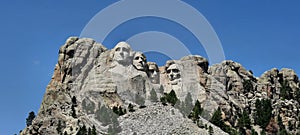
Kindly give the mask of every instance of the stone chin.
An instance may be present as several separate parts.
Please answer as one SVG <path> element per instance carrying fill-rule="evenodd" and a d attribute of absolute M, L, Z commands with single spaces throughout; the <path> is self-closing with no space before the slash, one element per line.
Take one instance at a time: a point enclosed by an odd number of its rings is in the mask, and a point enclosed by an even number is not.
<path fill-rule="evenodd" d="M 169 79 L 169 84 L 174 85 L 179 85 L 180 82 L 181 84 L 181 78 L 176 79 L 170 80 Z"/>
<path fill-rule="evenodd" d="M 141 64 L 137 64 L 139 65 L 133 65 L 137 70 L 141 71 L 145 71 L 145 67 Z"/>
<path fill-rule="evenodd" d="M 129 66 L 131 64 L 130 59 L 124 59 L 126 60 L 123 59 L 121 60 L 114 60 L 119 64 L 125 66 Z"/>

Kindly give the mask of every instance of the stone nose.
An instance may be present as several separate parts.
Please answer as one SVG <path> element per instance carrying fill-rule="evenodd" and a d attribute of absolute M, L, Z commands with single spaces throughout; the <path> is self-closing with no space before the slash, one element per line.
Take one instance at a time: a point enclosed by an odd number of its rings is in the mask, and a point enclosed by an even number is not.
<path fill-rule="evenodd" d="M 157 71 L 154 70 L 153 75 L 157 75 Z"/>
<path fill-rule="evenodd" d="M 172 74 L 173 76 L 174 72 L 173 70 L 172 70 L 170 70 L 170 74 Z"/>
<path fill-rule="evenodd" d="M 123 58 L 124 55 L 123 50 L 122 52 L 121 50 L 120 54 Z"/>

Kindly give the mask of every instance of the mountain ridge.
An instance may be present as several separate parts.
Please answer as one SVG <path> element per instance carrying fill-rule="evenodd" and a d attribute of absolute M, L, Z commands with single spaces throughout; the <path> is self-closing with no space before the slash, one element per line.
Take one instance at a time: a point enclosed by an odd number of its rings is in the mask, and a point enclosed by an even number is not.
<path fill-rule="evenodd" d="M 215 134 L 232 134 L 239 133 L 248 134 L 265 132 L 269 134 L 284 132 L 295 134 L 299 132 L 297 128 L 299 124 L 299 102 L 296 98 L 300 97 L 298 75 L 291 69 L 284 68 L 280 70 L 274 69 L 267 71 L 259 77 L 254 77 L 252 73 L 246 69 L 241 64 L 228 60 L 210 66 L 206 58 L 196 55 L 185 56 L 179 60 L 169 60 L 163 67 L 158 67 L 155 63 L 146 61 L 146 57 L 142 53 L 133 51 L 126 42 L 120 42 L 111 50 L 89 38 L 70 37 L 60 49 L 58 60 L 51 80 L 47 88 L 39 111 L 36 117 L 29 126 L 24 129 L 20 134 L 77 134 L 83 126 L 96 128 L 98 134 L 210 134 L 208 126 L 212 128 Z M 260 121 L 258 104 L 265 100 L 270 100 L 272 110 L 267 122 Z M 188 118 L 197 100 L 199 101 L 203 110 L 198 119 Z M 163 105 L 161 98 L 174 91 L 178 100 L 174 105 L 170 104 Z M 221 112 L 221 126 L 211 121 L 219 107 Z M 240 122 L 244 112 L 249 115 L 250 123 L 245 125 Z M 152 101 L 153 93 L 155 93 L 157 100 Z M 109 119 L 103 114 L 111 114 Z M 122 111 L 126 111 L 125 115 L 120 115 Z M 150 121 L 145 119 L 149 117 Z"/>

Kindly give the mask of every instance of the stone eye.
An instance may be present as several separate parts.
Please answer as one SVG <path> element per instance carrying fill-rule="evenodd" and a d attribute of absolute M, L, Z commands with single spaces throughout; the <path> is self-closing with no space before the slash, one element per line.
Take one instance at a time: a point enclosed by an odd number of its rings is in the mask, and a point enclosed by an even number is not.
<path fill-rule="evenodd" d="M 139 60 L 140 57 L 135 57 L 135 60 Z"/>
<path fill-rule="evenodd" d="M 129 49 L 127 48 L 123 48 L 123 51 L 128 52 L 129 52 Z"/>
<path fill-rule="evenodd" d="M 171 70 L 175 73 L 178 73 L 180 71 L 177 69 L 173 69 Z"/>
<path fill-rule="evenodd" d="M 115 51 L 120 51 L 120 50 L 119 46 L 118 49 L 117 47 Z"/>
<path fill-rule="evenodd" d="M 153 69 L 149 69 L 149 72 L 154 73 L 154 70 Z"/>

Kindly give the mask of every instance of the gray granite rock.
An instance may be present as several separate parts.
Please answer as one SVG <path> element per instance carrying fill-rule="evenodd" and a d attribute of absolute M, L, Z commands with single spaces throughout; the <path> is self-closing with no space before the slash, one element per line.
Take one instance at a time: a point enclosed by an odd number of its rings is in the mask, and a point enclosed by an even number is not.
<path fill-rule="evenodd" d="M 179 60 L 168 60 L 164 66 L 159 67 L 153 62 L 148 62 L 144 55 L 131 49 L 129 44 L 125 42 L 118 43 L 115 48 L 109 50 L 99 43 L 96 43 L 93 39 L 85 38 L 70 37 L 63 46 L 59 49 L 58 62 L 55 66 L 53 75 L 48 85 L 37 116 L 33 121 L 31 125 L 25 128 L 21 133 L 22 135 L 33 134 L 58 134 L 66 132 L 69 134 L 76 134 L 80 128 L 84 125 L 88 128 L 94 125 L 98 134 L 106 134 L 111 131 L 122 134 L 208 134 L 208 130 L 186 117 L 192 109 L 194 103 L 198 100 L 204 110 L 200 118 L 201 124 L 213 127 L 214 134 L 227 134 L 218 127 L 209 122 L 217 108 L 221 108 L 222 120 L 225 124 L 234 129 L 238 129 L 238 120 L 242 111 L 249 111 L 252 122 L 255 110 L 255 101 L 258 99 L 271 99 L 274 119 L 279 115 L 282 117 L 283 122 L 286 127 L 291 126 L 296 128 L 287 131 L 293 134 L 298 132 L 297 127 L 299 124 L 299 101 L 296 97 L 299 90 L 299 82 L 298 77 L 293 70 L 284 68 L 280 70 L 274 69 L 266 72 L 259 78 L 254 77 L 252 73 L 244 68 L 241 64 L 228 60 L 221 63 L 210 66 L 206 58 L 196 55 L 185 56 Z M 179 100 L 175 106 L 191 100 L 189 110 L 183 110 L 179 107 L 174 107 L 169 105 L 163 106 L 158 100 L 166 93 L 174 90 Z M 290 92 L 293 98 L 289 99 L 283 99 L 280 95 L 283 80 L 291 88 Z M 113 112 L 114 108 L 122 108 L 122 112 L 126 110 L 126 115 L 119 116 Z M 256 131 L 262 130 L 257 126 L 252 123 L 252 125 Z M 246 133 L 252 133 L 248 129 Z"/>

